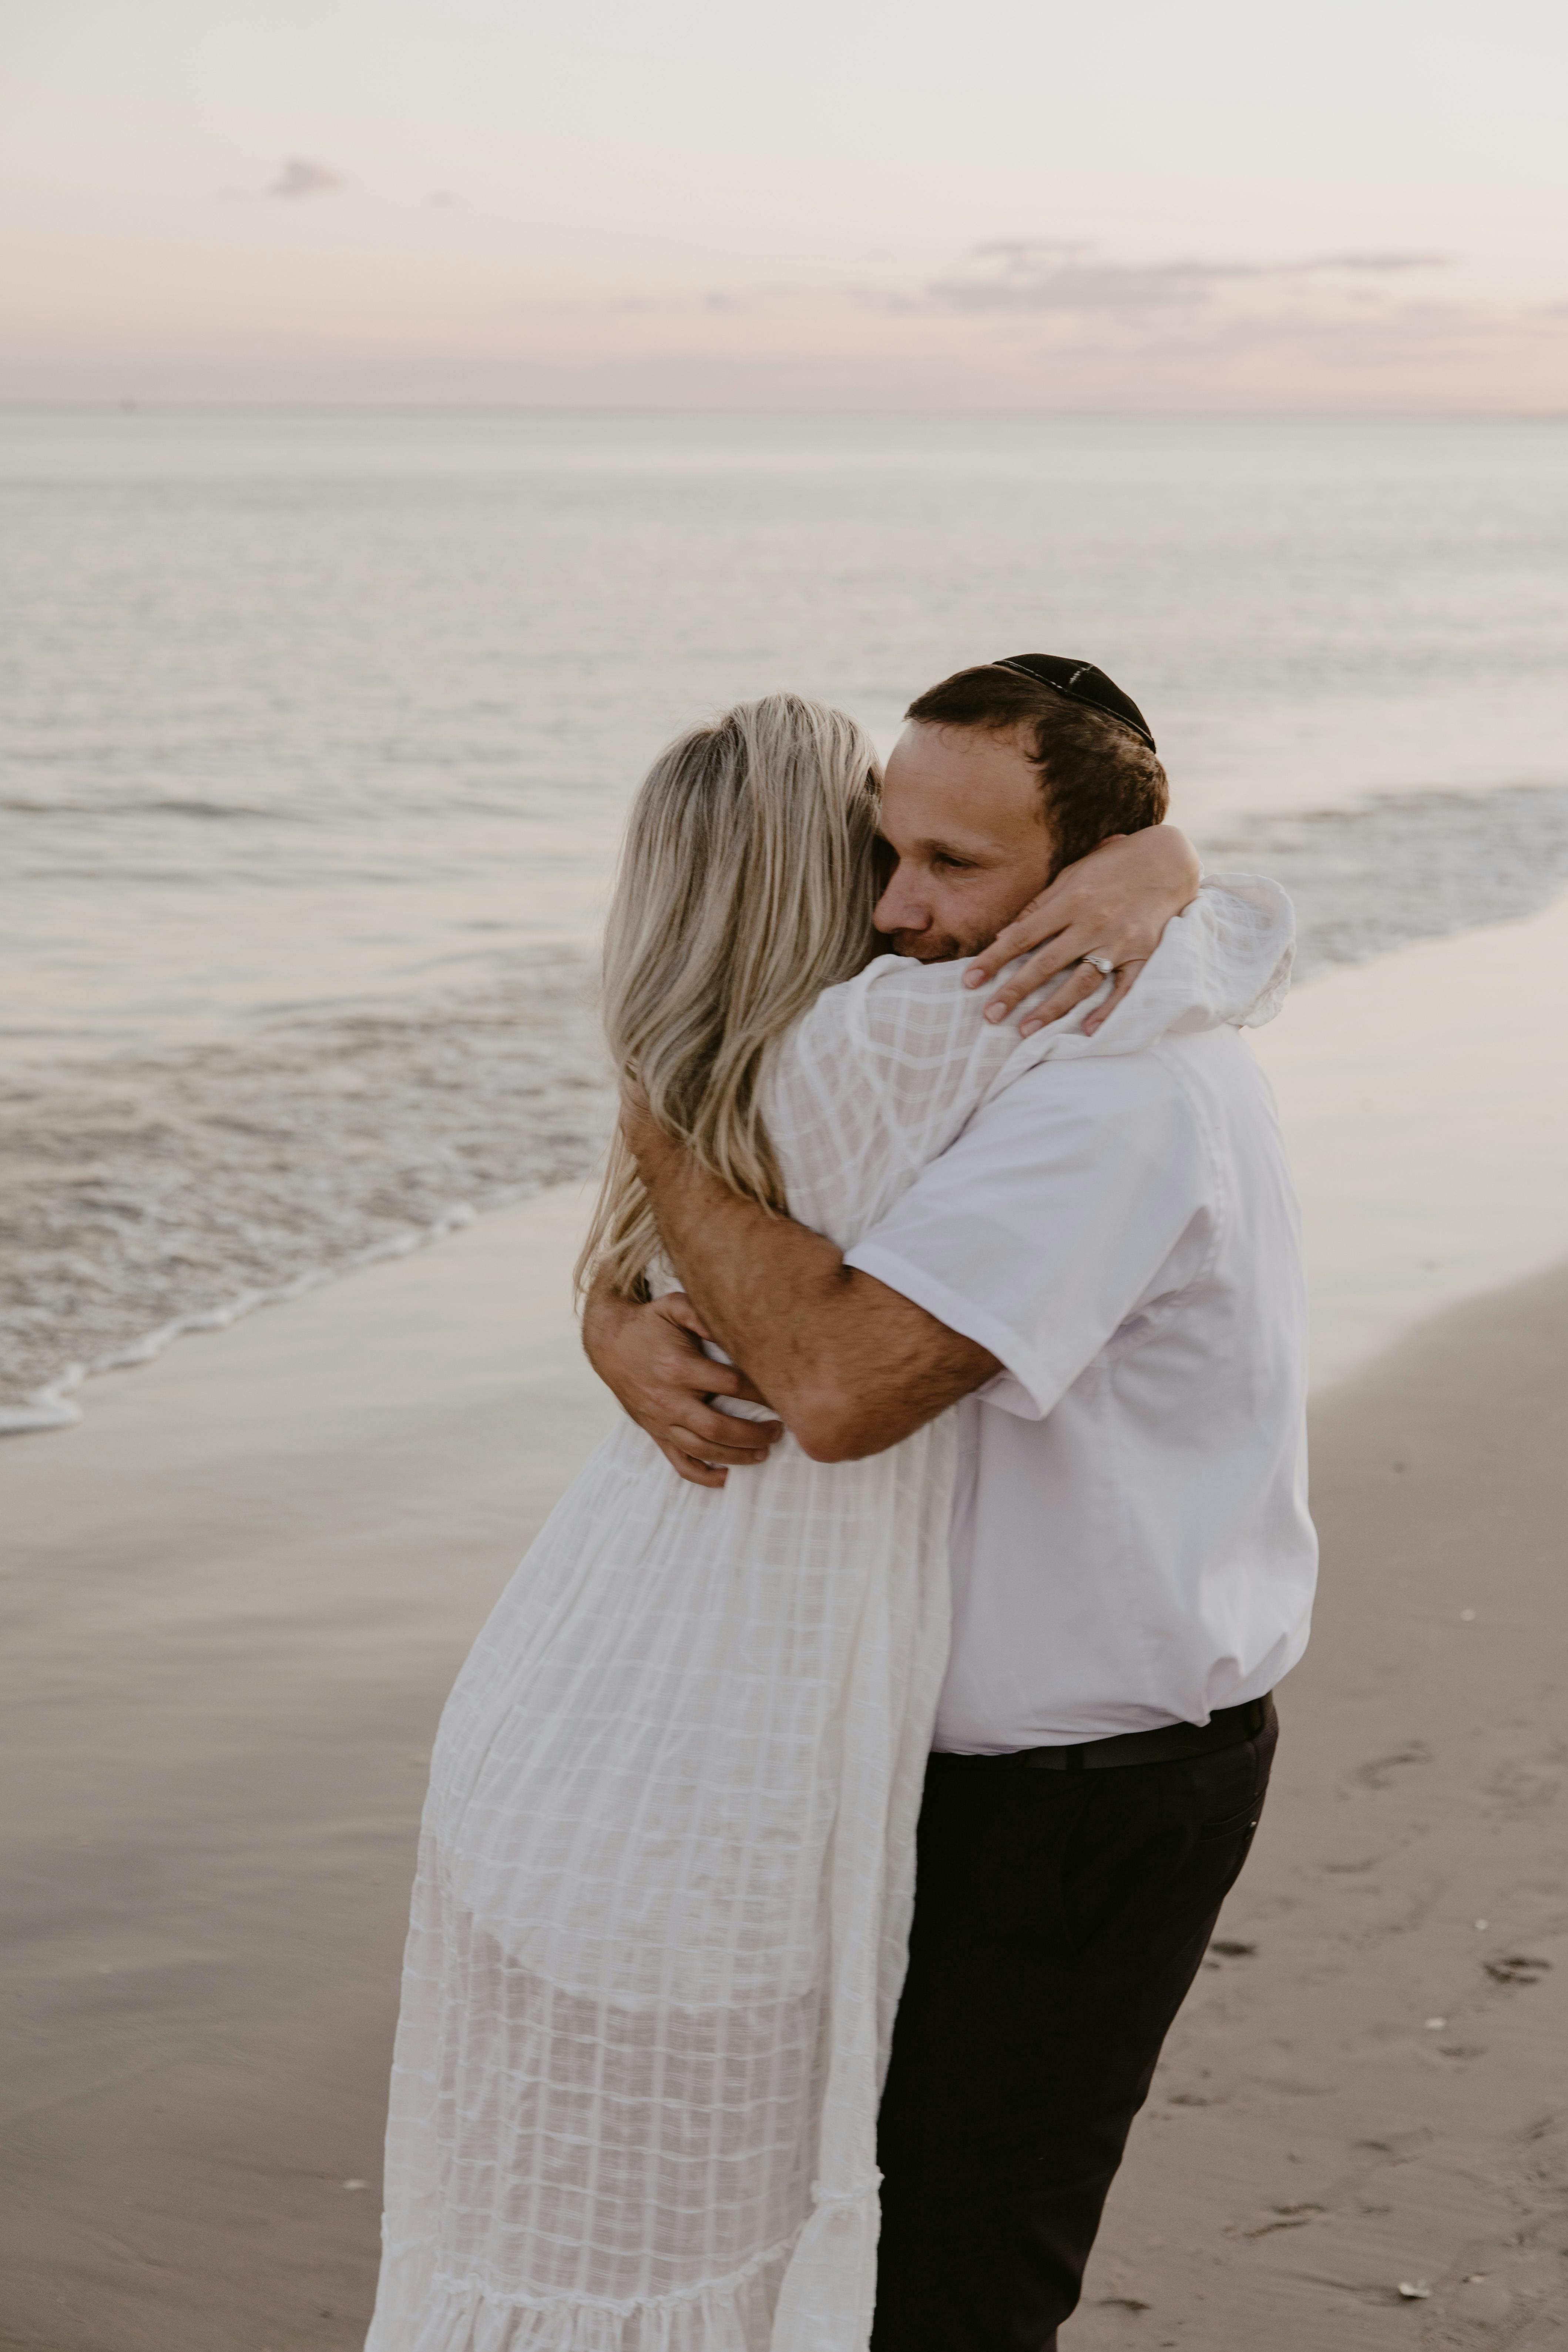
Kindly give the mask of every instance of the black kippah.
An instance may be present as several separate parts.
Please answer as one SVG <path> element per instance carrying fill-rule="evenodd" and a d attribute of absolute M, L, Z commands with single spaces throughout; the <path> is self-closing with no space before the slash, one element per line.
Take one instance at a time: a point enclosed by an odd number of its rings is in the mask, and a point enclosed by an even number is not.
<path fill-rule="evenodd" d="M 1152 751 L 1156 749 L 1154 738 L 1141 710 L 1104 672 L 1090 663 L 1040 654 L 1027 654 L 996 660 L 991 665 L 1027 676 L 1068 697 L 1096 709 L 1131 729 Z"/>

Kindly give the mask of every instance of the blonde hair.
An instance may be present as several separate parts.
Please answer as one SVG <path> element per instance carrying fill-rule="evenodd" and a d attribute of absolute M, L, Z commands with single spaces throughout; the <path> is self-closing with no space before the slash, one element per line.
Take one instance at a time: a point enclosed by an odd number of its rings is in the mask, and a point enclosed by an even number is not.
<path fill-rule="evenodd" d="M 632 807 L 605 935 L 602 1017 L 611 1056 L 623 1084 L 640 1091 L 655 1120 L 735 1192 L 777 1212 L 785 1206 L 779 1170 L 762 1115 L 763 1079 L 769 1051 L 826 987 L 855 974 L 872 955 L 879 767 L 871 741 L 847 715 L 794 695 L 773 694 L 679 737 L 654 763 Z M 660 1244 L 650 1204 L 634 1160 L 617 1131 L 576 1276 L 579 1294 L 603 1275 L 623 1297 L 646 1297 L 647 1269 Z"/>

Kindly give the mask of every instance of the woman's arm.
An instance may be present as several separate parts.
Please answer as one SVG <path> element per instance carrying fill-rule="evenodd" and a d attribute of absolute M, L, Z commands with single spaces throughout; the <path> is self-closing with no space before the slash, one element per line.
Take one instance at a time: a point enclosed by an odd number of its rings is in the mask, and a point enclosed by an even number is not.
<path fill-rule="evenodd" d="M 1102 986 L 1103 973 L 1080 960 L 1092 952 L 1116 967 L 1113 992 L 1085 1023 L 1085 1034 L 1093 1034 L 1132 986 L 1171 918 L 1184 909 L 1198 893 L 1203 870 L 1195 851 L 1181 829 L 1168 824 L 1109 838 L 1086 857 L 1067 867 L 973 961 L 964 984 L 974 989 L 993 981 L 1012 960 L 1037 950 L 1005 979 L 985 1008 L 987 1020 L 1004 1021 L 1026 997 L 1059 974 L 1067 975 L 1046 1005 L 1031 1007 L 1018 1026 L 1025 1036 L 1059 1018 Z"/>

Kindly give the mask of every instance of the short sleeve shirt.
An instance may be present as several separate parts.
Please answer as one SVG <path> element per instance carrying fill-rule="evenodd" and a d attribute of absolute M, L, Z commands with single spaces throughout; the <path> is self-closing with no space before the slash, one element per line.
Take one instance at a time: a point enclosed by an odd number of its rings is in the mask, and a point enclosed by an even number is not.
<path fill-rule="evenodd" d="M 1268 1692 L 1306 1647 L 1317 1548 L 1306 1505 L 1304 1296 L 1296 1203 L 1268 1084 L 1237 1032 L 1223 1026 L 1120 1056 L 1043 1064 L 983 1108 L 847 1260 L 994 1354 L 1003 1369 L 963 1404 L 953 1526 L 954 1643 L 936 1727 L 938 1748 L 984 1754 L 1079 1741 L 1208 1715 Z"/>

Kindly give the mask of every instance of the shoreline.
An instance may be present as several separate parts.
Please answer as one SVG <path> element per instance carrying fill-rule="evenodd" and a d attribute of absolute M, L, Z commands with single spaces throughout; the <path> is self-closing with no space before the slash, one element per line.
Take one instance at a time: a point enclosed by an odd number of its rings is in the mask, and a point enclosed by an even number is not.
<path fill-rule="evenodd" d="M 182 1314 L 94 1360 L 74 1363 L 14 1404 L 0 1403 L 0 1438 L 37 1433 L 76 1426 L 83 1418 L 83 1408 L 72 1402 L 77 1391 L 89 1381 L 110 1373 L 133 1370 L 158 1358 L 179 1339 L 225 1329 L 262 1308 L 280 1306 L 366 1268 L 434 1245 L 475 1222 L 481 1211 L 462 1202 L 428 1225 L 366 1246 L 341 1263 L 316 1267 L 272 1288 L 241 1291 L 212 1306 Z M 488 1208 L 512 1203 L 489 1202 Z"/>
<path fill-rule="evenodd" d="M 1321 968 L 1292 992 L 1275 1023 L 1247 1034 L 1275 1087 L 1303 1200 L 1313 1292 L 1315 1386 L 1355 1369 L 1425 1315 L 1568 1256 L 1568 1047 L 1553 1007 L 1568 979 L 1568 895 L 1526 916 L 1411 940 L 1373 960 Z M 84 1410 L 74 1399 L 87 1381 L 153 1360 L 177 1339 L 223 1328 L 260 1307 L 283 1305 L 381 1262 L 433 1246 L 461 1229 L 558 1189 L 548 1173 L 442 1202 L 421 1223 L 402 1225 L 324 1261 L 181 1312 L 63 1370 L 17 1400 L 0 1397 L 0 1440 L 74 1427 Z M 584 1162 L 590 1156 L 578 1137 L 564 1158 Z M 585 1081 L 578 1088 L 584 1103 L 608 1092 Z M 546 1167 L 559 1139 L 547 1139 L 536 1154 Z M 1433 1196 L 1435 1165 L 1446 1188 Z M 588 1180 L 573 1167 L 567 1186 Z"/>
<path fill-rule="evenodd" d="M 1430 1316 L 1568 1259 L 1568 1024 L 1561 1011 L 1568 987 L 1568 898 L 1526 919 L 1411 944 L 1365 965 L 1337 969 L 1291 994 L 1274 1024 L 1247 1034 L 1275 1090 L 1302 1206 L 1311 1321 L 1313 1389 L 1321 1390 L 1364 1367 Z"/>

